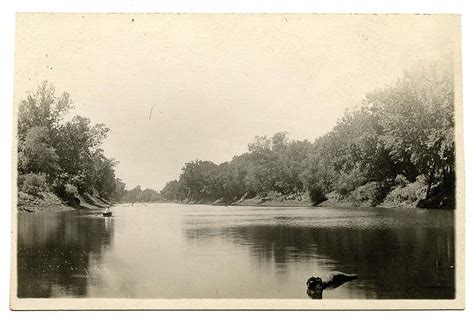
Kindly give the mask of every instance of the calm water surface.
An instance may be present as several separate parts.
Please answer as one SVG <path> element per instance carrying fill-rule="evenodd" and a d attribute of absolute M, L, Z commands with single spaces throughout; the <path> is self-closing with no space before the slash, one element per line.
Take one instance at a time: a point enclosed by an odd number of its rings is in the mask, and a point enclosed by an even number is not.
<path fill-rule="evenodd" d="M 20 214 L 18 228 L 18 297 L 98 297 L 154 298 L 307 298 L 305 281 L 312 275 L 323 275 L 334 270 L 359 274 L 361 279 L 346 284 L 334 290 L 325 290 L 323 299 L 452 299 L 455 293 L 454 278 L 454 219 L 452 211 L 411 209 L 405 210 L 375 209 L 220 207 L 216 206 L 164 204 L 137 204 L 114 206 L 114 217 L 106 218 L 89 211 L 75 211 L 41 214 Z"/>

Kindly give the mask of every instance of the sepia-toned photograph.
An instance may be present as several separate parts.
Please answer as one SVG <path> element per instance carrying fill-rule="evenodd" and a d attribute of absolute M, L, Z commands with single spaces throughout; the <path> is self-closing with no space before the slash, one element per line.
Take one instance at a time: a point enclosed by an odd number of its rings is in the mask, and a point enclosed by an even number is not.
<path fill-rule="evenodd" d="M 462 130 L 461 16 L 446 14 L 248 14 L 56 13 L 17 13 L 16 18 L 14 89 L 11 308 L 15 310 L 86 309 L 462 309 L 464 305 L 464 174 Z"/>

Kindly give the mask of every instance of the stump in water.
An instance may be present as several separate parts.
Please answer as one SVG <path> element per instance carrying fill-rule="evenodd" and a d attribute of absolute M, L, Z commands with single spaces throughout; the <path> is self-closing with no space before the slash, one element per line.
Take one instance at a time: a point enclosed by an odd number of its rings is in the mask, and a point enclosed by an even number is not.
<path fill-rule="evenodd" d="M 322 299 L 323 290 L 327 288 L 331 288 L 333 289 L 338 287 L 345 283 L 360 278 L 354 274 L 348 274 L 341 272 L 336 271 L 332 272 L 323 278 L 317 277 L 310 277 L 307 281 L 307 295 L 313 299 Z"/>

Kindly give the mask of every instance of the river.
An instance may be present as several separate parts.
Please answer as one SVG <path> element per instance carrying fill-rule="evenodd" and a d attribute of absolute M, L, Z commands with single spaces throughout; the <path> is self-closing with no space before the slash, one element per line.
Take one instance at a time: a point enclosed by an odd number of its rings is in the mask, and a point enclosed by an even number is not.
<path fill-rule="evenodd" d="M 336 289 L 324 291 L 323 299 L 451 299 L 455 297 L 454 212 L 442 210 L 362 208 L 284 208 L 162 204 L 124 204 L 113 207 L 114 217 L 104 218 L 96 212 L 82 211 L 36 214 L 18 214 L 18 298 L 54 297 L 117 298 L 264 298 L 309 299 L 306 293 L 306 281 L 311 275 L 319 276 L 335 270 L 359 275 L 360 279 L 349 282 Z"/>

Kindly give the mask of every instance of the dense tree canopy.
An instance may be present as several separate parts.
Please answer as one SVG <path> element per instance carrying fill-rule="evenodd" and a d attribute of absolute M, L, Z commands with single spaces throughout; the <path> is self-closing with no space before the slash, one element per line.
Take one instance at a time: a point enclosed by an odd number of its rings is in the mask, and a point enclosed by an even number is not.
<path fill-rule="evenodd" d="M 116 189 L 114 168 L 116 164 L 114 160 L 106 157 L 100 147 L 109 130 L 104 124 L 92 124 L 90 119 L 77 115 L 67 122 L 65 118 L 66 114 L 73 109 L 73 103 L 67 92 L 57 97 L 54 87 L 45 81 L 33 92 L 28 92 L 26 98 L 20 102 L 18 117 L 18 166 L 20 191 L 34 190 L 27 185 L 27 181 L 47 181 L 41 186 L 46 191 L 51 191 L 66 199 L 73 197 L 79 193 L 87 193 L 107 199 L 111 199 Z"/>
<path fill-rule="evenodd" d="M 454 139 L 454 100 L 453 77 L 451 73 L 434 67 L 420 69 L 406 73 L 392 85 L 370 92 L 357 108 L 342 117 L 332 131 L 311 143 L 307 141 L 291 141 L 286 132 L 280 132 L 270 137 L 258 136 L 249 144 L 247 153 L 234 157 L 231 161 L 217 165 L 211 162 L 199 160 L 185 164 L 180 178 L 167 184 L 161 193 L 164 198 L 171 200 L 213 201 L 220 199 L 226 202 L 236 201 L 243 197 L 264 196 L 270 193 L 285 195 L 307 192 L 315 205 L 331 196 L 338 200 L 347 200 L 356 205 L 366 205 L 454 207 L 455 160 Z"/>
<path fill-rule="evenodd" d="M 78 194 L 87 193 L 106 199 L 125 202 L 181 201 L 230 203 L 257 196 L 262 198 L 276 196 L 300 198 L 306 194 L 315 205 L 327 200 L 346 201 L 354 205 L 375 206 L 395 206 L 454 207 L 455 181 L 454 98 L 453 75 L 449 72 L 432 67 L 419 69 L 406 73 L 392 85 L 369 92 L 359 106 L 347 112 L 330 132 L 312 142 L 291 140 L 286 132 L 279 132 L 270 137 L 258 135 L 248 146 L 248 151 L 227 162 L 216 164 L 210 161 L 196 160 L 185 163 L 178 180 L 169 181 L 160 193 L 150 189 L 142 189 L 139 185 L 130 190 L 125 189 L 125 183 L 115 177 L 115 160 L 107 158 L 100 147 L 110 131 L 104 124 L 93 124 L 88 118 L 77 115 L 68 120 L 64 118 L 74 106 L 68 93 L 57 96 L 53 87 L 46 81 L 20 103 L 18 118 L 18 185 L 21 192 L 38 195 L 43 190 L 51 191 L 66 199 Z"/>

